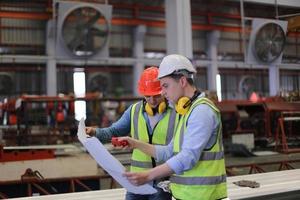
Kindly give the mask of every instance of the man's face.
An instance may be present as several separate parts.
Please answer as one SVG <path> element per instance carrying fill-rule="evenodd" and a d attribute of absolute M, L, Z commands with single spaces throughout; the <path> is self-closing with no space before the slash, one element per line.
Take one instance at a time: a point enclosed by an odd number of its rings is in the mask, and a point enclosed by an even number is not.
<path fill-rule="evenodd" d="M 176 104 L 179 98 L 183 96 L 183 92 L 182 87 L 180 83 L 180 81 L 176 81 L 175 79 L 169 77 L 165 77 L 161 79 L 160 80 L 160 81 L 162 89 L 162 95 L 164 95 L 168 101 L 172 102 L 172 103 Z"/>
<path fill-rule="evenodd" d="M 156 108 L 163 100 L 164 102 L 164 98 L 160 93 L 159 95 L 151 96 L 145 96 L 145 99 L 149 105 L 153 108 Z"/>

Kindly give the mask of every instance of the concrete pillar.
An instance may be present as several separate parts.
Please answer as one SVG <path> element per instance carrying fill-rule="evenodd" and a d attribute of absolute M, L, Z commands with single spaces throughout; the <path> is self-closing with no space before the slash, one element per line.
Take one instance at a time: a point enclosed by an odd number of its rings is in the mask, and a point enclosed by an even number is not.
<path fill-rule="evenodd" d="M 279 67 L 275 65 L 273 66 L 269 66 L 269 94 L 270 96 L 274 96 L 277 95 L 280 90 L 280 78 Z"/>
<path fill-rule="evenodd" d="M 56 64 L 56 60 L 54 59 L 48 59 L 47 64 L 46 75 L 47 79 L 46 88 L 48 97 L 49 96 L 56 96 L 57 94 L 57 75 Z"/>
<path fill-rule="evenodd" d="M 208 33 L 207 34 L 207 43 L 206 45 L 208 58 L 212 61 L 211 62 L 208 66 L 207 69 L 208 90 L 212 91 L 216 91 L 217 90 L 216 85 L 216 76 L 218 73 L 218 45 L 220 36 L 220 32 L 218 31 L 212 31 Z"/>
<path fill-rule="evenodd" d="M 133 55 L 137 60 L 134 66 L 133 71 L 133 87 L 132 89 L 134 96 L 138 96 L 139 95 L 138 93 L 137 86 L 139 78 L 144 69 L 145 63 L 138 59 L 142 59 L 144 58 L 144 38 L 146 31 L 146 26 L 142 25 L 140 25 L 136 27 L 134 31 L 134 40 Z"/>
<path fill-rule="evenodd" d="M 57 72 L 55 56 L 55 31 L 54 24 L 53 20 L 49 20 L 47 24 L 47 29 L 46 48 L 46 53 L 48 56 L 47 64 L 46 69 L 46 94 L 49 96 L 56 96 L 57 94 Z"/>
<path fill-rule="evenodd" d="M 167 50 L 167 54 L 181 54 L 191 59 L 192 59 L 193 55 L 192 38 L 191 15 L 190 0 L 165 0 L 166 25 Z"/>

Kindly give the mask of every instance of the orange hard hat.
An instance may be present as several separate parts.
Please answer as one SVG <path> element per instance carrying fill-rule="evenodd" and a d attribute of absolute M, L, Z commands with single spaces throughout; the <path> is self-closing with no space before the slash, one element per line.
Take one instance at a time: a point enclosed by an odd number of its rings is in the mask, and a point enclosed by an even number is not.
<path fill-rule="evenodd" d="M 146 69 L 145 69 L 142 74 L 138 83 L 138 90 L 140 94 L 140 95 L 149 96 L 153 96 L 161 94 L 161 90 L 160 82 L 157 77 L 158 77 L 158 73 L 159 71 L 157 67 L 151 67 Z"/>

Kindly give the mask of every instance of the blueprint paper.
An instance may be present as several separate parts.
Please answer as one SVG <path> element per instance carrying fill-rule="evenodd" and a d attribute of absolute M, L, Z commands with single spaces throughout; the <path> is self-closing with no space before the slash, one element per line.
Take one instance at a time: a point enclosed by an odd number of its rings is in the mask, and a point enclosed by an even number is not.
<path fill-rule="evenodd" d="M 77 135 L 81 143 L 82 143 L 89 153 L 104 170 L 108 173 L 121 185 L 128 191 L 137 194 L 152 194 L 157 192 L 157 190 L 148 184 L 145 184 L 140 186 L 136 186 L 130 183 L 127 178 L 123 176 L 123 174 L 126 170 L 124 166 L 114 157 L 110 154 L 100 141 L 95 137 L 88 137 L 88 136 L 87 134 L 86 136 L 84 119 L 82 118 L 79 123 Z"/>

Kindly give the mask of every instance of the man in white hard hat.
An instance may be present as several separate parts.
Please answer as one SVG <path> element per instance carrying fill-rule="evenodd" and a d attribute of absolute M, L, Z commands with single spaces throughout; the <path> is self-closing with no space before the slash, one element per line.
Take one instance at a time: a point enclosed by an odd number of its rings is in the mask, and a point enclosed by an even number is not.
<path fill-rule="evenodd" d="M 128 141 L 131 148 L 137 148 L 150 155 L 156 158 L 157 161 L 166 161 L 164 164 L 142 173 L 138 173 L 126 172 L 124 175 L 134 184 L 139 185 L 164 176 L 171 176 L 170 181 L 171 181 L 170 188 L 173 196 L 177 199 L 206 199 L 211 200 L 227 198 L 227 192 L 226 177 L 223 146 L 222 143 L 222 127 L 220 117 L 220 112 L 213 102 L 206 98 L 203 93 L 199 92 L 194 85 L 193 76 L 196 72 L 191 62 L 185 56 L 173 54 L 164 57 L 159 67 L 159 73 L 158 77 L 161 81 L 162 93 L 170 102 L 174 103 L 176 111 L 181 114 L 181 118 L 175 132 L 172 142 L 166 146 L 152 145 L 141 142 L 127 137 L 122 139 Z"/>

